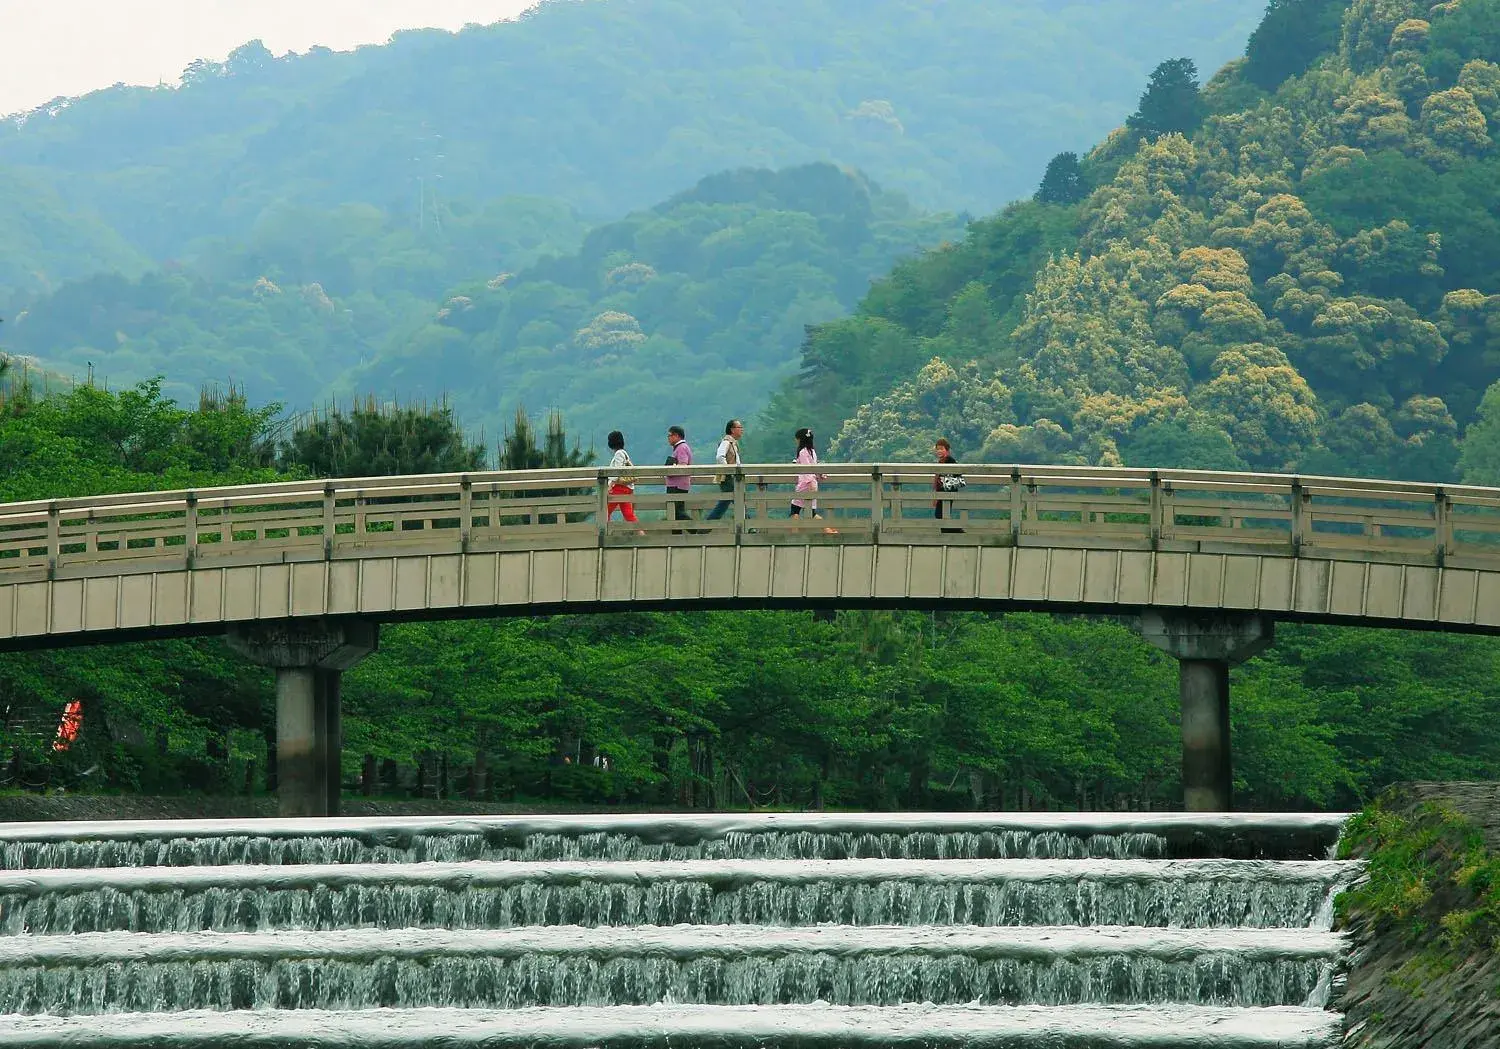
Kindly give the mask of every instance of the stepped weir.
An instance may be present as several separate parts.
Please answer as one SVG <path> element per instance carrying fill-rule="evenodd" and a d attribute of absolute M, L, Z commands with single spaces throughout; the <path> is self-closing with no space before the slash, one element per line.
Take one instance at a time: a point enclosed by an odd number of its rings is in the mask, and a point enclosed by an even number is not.
<path fill-rule="evenodd" d="M 1317 815 L 975 814 L 951 815 L 621 816 L 150 822 L 0 826 L 0 1046 L 239 1047 L 716 1047 L 970 1046 L 1059 1049 L 1336 1046 L 1343 1025 L 1327 1004 L 1341 982 L 1345 941 L 1331 930 L 1333 897 L 1359 874 L 1359 864 L 1330 859 L 1344 817 Z"/>

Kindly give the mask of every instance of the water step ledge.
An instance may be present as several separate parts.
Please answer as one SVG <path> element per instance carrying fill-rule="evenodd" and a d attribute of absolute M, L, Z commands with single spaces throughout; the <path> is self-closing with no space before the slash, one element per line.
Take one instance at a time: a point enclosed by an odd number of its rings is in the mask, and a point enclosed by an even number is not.
<path fill-rule="evenodd" d="M 687 843 L 739 834 L 784 833 L 856 834 L 1056 832 L 1079 836 L 1145 834 L 1174 838 L 1301 834 L 1334 840 L 1350 817 L 1344 813 L 1144 813 L 975 812 L 971 813 L 609 814 L 542 816 L 410 817 L 125 821 L 74 821 L 43 823 L 0 823 L 0 842 L 171 839 L 226 836 L 284 837 L 351 836 L 375 839 L 422 835 L 477 835 L 521 841 L 532 835 L 620 834 L 656 842 Z"/>
<path fill-rule="evenodd" d="M 1362 866 L 1353 861 L 1208 860 L 811 860 L 565 861 L 474 861 L 453 863 L 258 865 L 191 867 L 126 867 L 0 871 L 0 896 L 29 896 L 109 890 L 117 892 L 199 892 L 213 889 L 252 888 L 265 891 L 416 886 L 457 890 L 525 884 L 568 885 L 642 885 L 665 882 L 689 882 L 727 888 L 765 883 L 800 885 L 835 883 L 868 884 L 898 882 L 948 885 L 1026 882 L 1069 883 L 1082 882 L 1161 884 L 1176 882 L 1309 883 L 1331 885 L 1356 876 Z"/>
<path fill-rule="evenodd" d="M 172 964 L 240 960 L 270 962 L 292 960 L 372 962 L 378 959 L 574 957 L 604 958 L 735 959 L 815 954 L 836 957 L 961 955 L 970 958 L 1046 962 L 1122 956 L 1168 962 L 1189 962 L 1206 957 L 1229 956 L 1246 963 L 1336 959 L 1346 946 L 1343 934 L 1302 929 L 1219 928 L 1215 929 L 1170 929 L 1146 927 L 807 926 L 681 926 L 665 927 L 526 927 L 492 930 L 369 929 L 311 932 L 304 930 L 250 933 L 94 933 L 0 938 L 0 968 L 85 966 L 128 963 Z"/>
<path fill-rule="evenodd" d="M 1216 1008 L 1189 1006 L 948 1007 L 928 1006 L 656 1006 L 503 1010 L 418 1009 L 414 1010 L 210 1012 L 115 1014 L 91 1017 L 0 1017 L 0 1046 L 33 1049 L 145 1049 L 219 1049 L 232 1044 L 237 1049 L 465 1049 L 574 1049 L 694 1046 L 698 1049 L 909 1047 L 968 1047 L 978 1049 L 1196 1049 L 1331 1049 L 1341 1037 L 1342 1017 L 1324 1010 L 1294 1007 Z"/>

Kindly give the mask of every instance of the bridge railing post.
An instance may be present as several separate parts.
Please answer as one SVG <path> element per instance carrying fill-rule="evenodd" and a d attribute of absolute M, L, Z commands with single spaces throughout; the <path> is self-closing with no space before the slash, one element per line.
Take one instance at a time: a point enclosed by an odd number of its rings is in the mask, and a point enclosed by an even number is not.
<path fill-rule="evenodd" d="M 596 476 L 596 514 L 599 545 L 603 546 L 607 535 L 609 522 L 609 486 L 607 469 L 599 469 Z"/>
<path fill-rule="evenodd" d="M 1019 545 L 1023 525 L 1025 488 L 1022 482 L 1022 475 L 1019 467 L 1013 467 L 1011 472 L 1010 497 L 1010 531 L 1013 544 Z"/>
<path fill-rule="evenodd" d="M 1440 488 L 1435 492 L 1434 503 L 1435 533 L 1435 559 L 1438 567 L 1443 567 L 1453 543 L 1453 529 L 1451 515 L 1451 500 L 1445 490 Z"/>
<path fill-rule="evenodd" d="M 332 560 L 336 531 L 335 517 L 336 513 L 336 498 L 334 485 L 330 482 L 324 487 L 322 510 L 322 531 L 324 554 L 325 560 Z"/>
<path fill-rule="evenodd" d="M 881 525 L 884 515 L 884 487 L 882 471 L 878 465 L 872 468 L 871 477 L 870 503 L 871 523 L 871 542 L 878 542 Z"/>
<path fill-rule="evenodd" d="M 1149 505 L 1149 524 L 1151 549 L 1156 550 L 1163 536 L 1163 526 L 1164 504 L 1160 471 L 1152 470 L 1150 474 Z"/>
<path fill-rule="evenodd" d="M 1306 539 L 1306 504 L 1310 497 L 1299 478 L 1294 477 L 1291 482 L 1291 543 L 1294 556 L 1299 556 Z"/>
<path fill-rule="evenodd" d="M 463 475 L 460 482 L 460 546 L 463 553 L 468 553 L 473 519 L 473 508 L 472 481 L 468 475 Z"/>
<path fill-rule="evenodd" d="M 746 533 L 748 517 L 749 486 L 742 466 L 736 466 L 733 475 L 734 490 L 732 495 L 733 501 L 734 527 L 735 538 L 738 543 Z"/>
<path fill-rule="evenodd" d="M 197 558 L 199 537 L 198 533 L 199 527 L 198 502 L 196 494 L 190 491 L 186 494 L 185 531 L 186 560 L 189 567 L 193 567 Z"/>
<path fill-rule="evenodd" d="M 60 511 L 56 502 L 51 502 L 48 508 L 47 535 L 47 551 L 49 575 L 56 570 L 60 556 Z"/>

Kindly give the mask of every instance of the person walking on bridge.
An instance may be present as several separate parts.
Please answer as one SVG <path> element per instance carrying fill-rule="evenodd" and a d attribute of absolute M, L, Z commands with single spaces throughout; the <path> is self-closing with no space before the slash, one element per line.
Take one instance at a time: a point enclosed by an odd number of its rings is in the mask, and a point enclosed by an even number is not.
<path fill-rule="evenodd" d="M 726 425 L 723 438 L 717 447 L 715 462 L 728 468 L 718 476 L 719 491 L 731 495 L 735 490 L 735 476 L 733 470 L 741 464 L 739 444 L 744 432 L 744 424 L 739 419 L 731 419 Z M 733 499 L 721 499 L 708 514 L 706 519 L 712 521 L 721 520 L 733 505 Z"/>
<path fill-rule="evenodd" d="M 684 426 L 672 425 L 668 431 L 669 454 L 665 462 L 666 466 L 684 468 L 692 466 L 692 450 L 686 439 Z M 667 493 L 685 495 L 690 494 L 691 474 L 685 471 L 667 475 L 665 481 Z M 673 519 L 680 522 L 691 520 L 686 501 L 673 501 L 669 502 L 673 515 Z M 672 532 L 676 535 L 684 534 L 680 529 Z"/>
<path fill-rule="evenodd" d="M 804 509 L 808 510 L 814 520 L 823 520 L 815 496 L 819 489 L 819 484 L 826 476 L 816 471 L 819 461 L 815 447 L 815 437 L 812 429 L 804 427 L 797 430 L 795 436 L 798 447 L 795 463 L 811 471 L 797 474 L 796 495 L 791 502 L 789 518 L 800 519 Z M 833 528 L 825 527 L 824 532 L 828 534 L 837 534 Z"/>
<path fill-rule="evenodd" d="M 634 478 L 631 472 L 634 464 L 625 447 L 625 440 L 621 431 L 615 430 L 608 435 L 607 444 L 613 453 L 609 466 L 608 486 L 607 521 L 618 510 L 625 522 L 633 524 L 639 523 L 633 507 Z"/>

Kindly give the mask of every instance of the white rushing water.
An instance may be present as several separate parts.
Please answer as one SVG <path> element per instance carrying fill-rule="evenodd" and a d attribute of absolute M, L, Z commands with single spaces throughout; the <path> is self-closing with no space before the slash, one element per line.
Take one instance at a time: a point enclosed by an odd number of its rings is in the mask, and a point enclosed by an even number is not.
<path fill-rule="evenodd" d="M 1224 843 L 1231 840 L 1241 848 L 1237 858 L 1255 858 L 1271 841 L 1279 858 L 1319 858 L 1345 817 L 1335 815 L 1267 814 L 1250 817 L 1178 814 L 1070 813 L 857 814 L 722 815 L 506 817 L 224 821 L 142 821 L 0 825 L 0 869 L 241 864 L 360 863 L 560 860 L 847 859 L 1161 858 L 1183 855 L 1226 855 Z"/>
<path fill-rule="evenodd" d="M 261 930 L 281 928 L 406 927 L 487 928 L 526 925 L 822 924 L 883 925 L 973 924 L 980 925 L 1308 926 L 1349 867 L 1332 861 L 869 861 L 740 861 L 497 863 L 97 869 L 0 873 L 0 934 L 120 931 Z"/>
<path fill-rule="evenodd" d="M 1343 963 L 1344 939 L 1330 931 L 1332 899 L 1359 869 L 1325 857 L 1342 824 L 1340 817 L 1006 814 L 821 816 L 605 817 L 151 823 L 0 828 L 0 1046 L 286 1047 L 397 1046 L 840 1047 L 900 1045 L 1048 1047 L 1333 1046 L 1340 1020 L 1325 1008 Z"/>
<path fill-rule="evenodd" d="M 1338 1043 L 1339 1017 L 1321 1010 L 1300 1008 L 1226 1009 L 1198 1007 L 942 1008 L 925 1005 L 880 1008 L 816 1005 L 775 1007 L 673 1006 L 515 1010 L 416 1010 L 365 1012 L 276 1011 L 245 1014 L 198 1013 L 74 1019 L 22 1018 L 0 1028 L 0 1046 L 24 1046 L 30 1049 L 76 1049 L 81 1046 L 193 1049 L 234 1045 L 240 1049 L 402 1049 L 412 1046 L 559 1049 L 581 1049 L 600 1045 L 734 1047 L 746 1046 L 831 1047 L 945 1046 L 1002 1049 L 1330 1049 Z"/>

